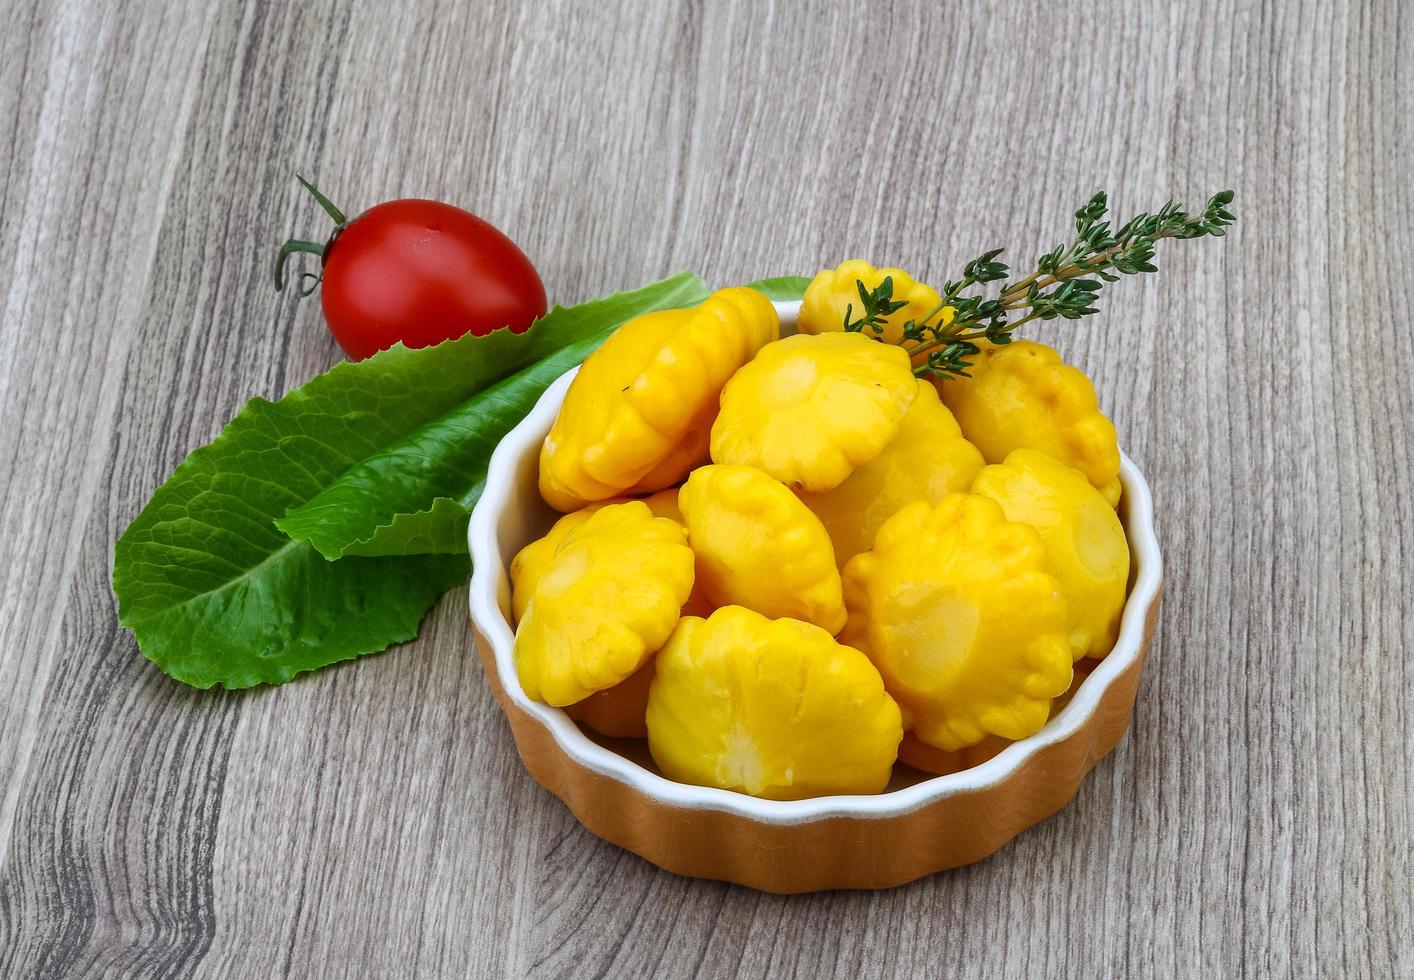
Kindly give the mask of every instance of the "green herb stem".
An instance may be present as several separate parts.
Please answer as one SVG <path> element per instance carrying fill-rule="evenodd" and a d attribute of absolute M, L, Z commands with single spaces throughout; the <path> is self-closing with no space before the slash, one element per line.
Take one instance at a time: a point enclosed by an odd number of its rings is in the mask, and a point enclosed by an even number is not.
<path fill-rule="evenodd" d="M 1232 190 L 1213 194 L 1202 211 L 1191 215 L 1171 200 L 1154 213 L 1140 213 L 1113 232 L 1105 218 L 1109 207 L 1105 192 L 1096 193 L 1075 215 L 1076 238 L 1039 257 L 1034 272 L 1002 286 L 994 298 L 968 293 L 972 288 L 1007 279 L 1009 268 L 997 259 L 1002 249 L 988 251 L 965 265 L 961 279 L 945 283 L 940 303 L 921 318 L 905 321 L 898 341 L 918 363 L 915 373 L 922 377 L 964 377 L 983 341 L 1001 346 L 1012 341 L 1015 329 L 1035 320 L 1076 319 L 1099 312 L 1094 304 L 1104 285 L 1125 276 L 1157 271 L 1152 261 L 1157 241 L 1168 238 L 1221 237 L 1236 218 L 1228 209 L 1234 197 Z M 880 340 L 888 316 L 906 304 L 892 298 L 892 280 L 888 278 L 872 290 L 857 281 L 862 315 L 854 320 L 852 303 L 846 310 L 844 329 L 857 332 L 867 329 Z M 932 322 L 948 308 L 953 314 L 946 322 Z M 1023 315 L 1012 319 L 1012 312 L 1024 311 Z"/>

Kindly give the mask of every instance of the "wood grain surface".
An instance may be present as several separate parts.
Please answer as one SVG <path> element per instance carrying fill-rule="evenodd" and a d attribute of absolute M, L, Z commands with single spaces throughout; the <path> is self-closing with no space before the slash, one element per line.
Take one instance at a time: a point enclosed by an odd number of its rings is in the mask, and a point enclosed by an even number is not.
<path fill-rule="evenodd" d="M 1414 976 L 1410 772 L 1414 757 L 1414 385 L 1414 4 L 1381 1 L 1100 4 L 661 2 L 366 4 L 13 0 L 0 35 L 0 976 L 215 976 Z M 160 675 L 117 626 L 110 582 L 112 542 L 174 466 L 255 395 L 275 397 L 337 360 L 315 303 L 272 291 L 269 268 L 279 241 L 326 225 L 292 177 L 301 169 L 349 209 L 405 194 L 451 199 L 484 215 L 525 246 L 557 300 L 574 301 L 690 267 L 719 285 L 868 255 L 940 281 L 982 249 L 1006 244 L 1019 264 L 1055 244 L 1079 202 L 1102 187 L 1125 213 L 1233 187 L 1241 223 L 1224 242 L 1167 243 L 1157 276 L 1107 289 L 1105 316 L 1037 331 L 1087 370 L 1154 491 L 1167 561 L 1165 613 L 1130 733 L 1068 808 L 984 863 L 888 892 L 779 897 L 669 875 L 591 837 L 523 771 L 474 657 L 462 588 L 444 598 L 414 643 L 271 690 L 195 692 Z"/>

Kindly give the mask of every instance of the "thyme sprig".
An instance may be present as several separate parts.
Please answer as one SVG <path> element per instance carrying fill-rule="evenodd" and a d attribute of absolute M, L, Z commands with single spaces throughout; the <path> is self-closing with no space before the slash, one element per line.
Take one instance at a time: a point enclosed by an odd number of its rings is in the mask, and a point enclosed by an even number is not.
<path fill-rule="evenodd" d="M 972 288 L 1007 280 L 1009 267 L 996 259 L 1003 250 L 994 249 L 965 264 L 961 278 L 944 283 L 939 304 L 922 317 L 904 322 L 899 341 L 916 361 L 914 371 L 919 377 L 969 377 L 968 370 L 983 341 L 1000 346 L 1012 342 L 1014 330 L 1034 320 L 1075 319 L 1097 313 L 1096 299 L 1105 282 L 1113 282 L 1124 276 L 1157 271 L 1153 261 L 1157 241 L 1167 238 L 1221 237 L 1236 218 L 1228 208 L 1235 195 L 1229 190 L 1213 195 L 1201 212 L 1192 215 L 1170 200 L 1155 213 L 1140 213 L 1115 230 L 1109 225 L 1107 194 L 1099 192 L 1075 213 L 1076 237 L 1038 258 L 1035 272 L 1002 286 L 995 296 L 968 293 Z M 893 282 L 888 276 L 872 291 L 857 280 L 862 315 L 854 320 L 852 303 L 846 309 L 844 329 L 854 332 L 870 331 L 877 339 L 882 335 L 887 317 L 907 304 L 893 299 Z"/>
<path fill-rule="evenodd" d="M 873 290 L 868 290 L 861 280 L 856 280 L 856 285 L 865 315 L 858 321 L 851 321 L 853 304 L 847 304 L 844 319 L 845 331 L 858 332 L 869 329 L 877 335 L 882 333 L 885 321 L 888 316 L 907 305 L 906 301 L 896 301 L 892 299 L 892 277 L 887 277 Z"/>

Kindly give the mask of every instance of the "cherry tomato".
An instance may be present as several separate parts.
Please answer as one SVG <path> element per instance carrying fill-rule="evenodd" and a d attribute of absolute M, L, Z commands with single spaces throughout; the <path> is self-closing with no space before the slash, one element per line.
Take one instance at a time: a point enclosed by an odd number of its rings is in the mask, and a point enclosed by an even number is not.
<path fill-rule="evenodd" d="M 547 310 L 544 287 L 532 263 L 505 234 L 472 213 L 444 203 L 414 198 L 380 203 L 349 221 L 320 193 L 300 178 L 336 221 L 337 229 L 325 245 L 292 240 L 282 247 L 277 272 L 277 288 L 283 288 L 283 261 L 294 251 L 314 252 L 322 256 L 322 309 L 332 334 L 352 359 L 361 359 L 400 341 L 410 347 L 425 347 L 469 333 L 483 335 L 504 326 L 520 333 Z"/>

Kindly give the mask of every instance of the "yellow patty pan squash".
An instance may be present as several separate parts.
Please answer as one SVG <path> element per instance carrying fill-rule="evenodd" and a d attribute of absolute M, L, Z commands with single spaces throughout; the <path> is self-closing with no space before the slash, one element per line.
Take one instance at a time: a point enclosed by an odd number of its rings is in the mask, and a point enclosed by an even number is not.
<path fill-rule="evenodd" d="M 644 502 L 656 516 L 672 520 L 686 529 L 686 521 L 679 505 L 679 489 L 669 488 L 643 498 Z M 682 615 L 706 617 L 718 606 L 707 597 L 700 581 L 695 580 L 693 590 L 682 610 Z"/>
<path fill-rule="evenodd" d="M 881 338 L 891 344 L 897 344 L 902 338 L 904 323 L 910 320 L 920 321 L 931 314 L 935 314 L 929 322 L 942 327 L 952 322 L 952 309 L 947 307 L 941 308 L 941 297 L 932 287 L 917 281 L 906 271 L 896 268 L 877 269 L 864 260 L 852 259 L 833 269 L 825 269 L 817 274 L 805 291 L 798 317 L 798 329 L 801 333 L 818 334 L 843 331 L 846 313 L 852 306 L 851 318 L 857 320 L 863 317 L 857 283 L 862 282 L 867 290 L 874 290 L 887 278 L 892 278 L 892 298 L 906 305 L 884 318 L 881 332 L 868 331 L 869 335 Z"/>
<path fill-rule="evenodd" d="M 1008 519 L 1036 527 L 1046 547 L 1046 570 L 1058 580 L 1068 602 L 1070 643 L 1073 659 L 1105 657 L 1115 643 L 1125 602 L 1130 558 L 1124 530 L 1112 506 L 1081 472 L 1035 449 L 1017 449 L 1002 464 L 987 466 L 978 473 L 971 490 L 997 501 Z"/>
<path fill-rule="evenodd" d="M 888 784 L 902 732 L 899 708 L 885 691 L 877 670 L 861 652 L 839 644 L 824 629 L 791 619 L 770 620 L 745 608 L 732 606 L 717 610 L 709 619 L 684 618 L 658 656 L 647 708 L 648 740 L 653 757 L 668 779 L 721 788 L 770 799 L 797 799 L 824 795 L 878 793 Z"/>
<path fill-rule="evenodd" d="M 768 344 L 728 382 L 721 396 L 721 409 L 711 433 L 711 457 L 715 463 L 755 466 L 790 487 L 820 493 L 836 488 L 859 466 L 872 460 L 892 441 L 918 391 L 907 354 L 899 347 L 871 340 L 857 333 L 829 333 L 816 336 L 796 335 Z"/>
<path fill-rule="evenodd" d="M 561 517 L 546 535 L 523 547 L 512 560 L 509 570 L 512 589 L 511 603 L 514 621 L 519 622 L 539 580 L 552 559 L 559 544 L 573 529 L 584 523 L 593 512 L 606 505 L 627 502 L 628 498 L 613 498 L 596 502 Z M 685 528 L 685 523 L 677 502 L 677 489 L 671 488 L 653 494 L 642 499 L 654 516 L 669 519 Z M 695 590 L 682 610 L 685 615 L 707 615 L 714 607 Z"/>
<path fill-rule="evenodd" d="M 906 732 L 899 748 L 899 760 L 907 765 L 925 772 L 940 775 L 952 774 L 980 765 L 994 757 L 1014 742 L 991 734 L 977 744 L 950 751 L 937 748 L 922 741 L 911 732 Z"/>
<path fill-rule="evenodd" d="M 833 543 L 837 564 L 842 567 L 851 557 L 872 547 L 879 526 L 905 505 L 920 500 L 935 503 L 948 493 L 967 490 L 984 462 L 978 449 L 965 439 L 950 411 L 942 405 L 932 384 L 919 380 L 918 395 L 904 417 L 897 435 L 875 459 L 857 468 L 841 485 L 823 494 L 801 493 L 801 498 L 822 521 Z"/>
<path fill-rule="evenodd" d="M 828 534 L 820 521 L 793 492 L 763 472 L 750 467 L 713 464 L 695 470 L 677 496 L 687 526 L 689 543 L 696 558 L 696 587 L 714 607 L 740 605 L 773 619 L 787 617 L 812 623 L 836 634 L 845 622 L 841 581 Z"/>
<path fill-rule="evenodd" d="M 856 556 L 845 567 L 844 582 L 849 619 L 840 640 L 867 653 L 882 673 L 888 690 L 903 708 L 907 726 L 924 742 L 949 751 L 975 744 L 991 734 L 1014 740 L 1032 734 L 1045 723 L 1051 699 L 1066 690 L 1072 675 L 1066 602 L 1056 578 L 1044 571 L 1045 551 L 1038 532 L 1027 525 L 1007 521 L 997 502 L 976 494 L 951 494 L 934 506 L 922 501 L 906 506 L 881 526 L 874 549 Z"/>
<path fill-rule="evenodd" d="M 570 512 L 591 501 L 661 489 L 680 481 L 692 467 L 705 459 L 720 392 L 727 379 L 779 333 L 779 321 L 773 305 L 762 293 L 744 286 L 718 290 L 696 309 L 649 312 L 623 325 L 583 363 L 541 448 L 540 485 L 542 496 L 555 508 Z"/>
<path fill-rule="evenodd" d="M 950 751 L 937 748 L 921 741 L 913 733 L 906 733 L 899 749 L 900 761 L 916 769 L 935 774 L 944 775 L 975 767 L 991 759 L 1013 744 L 1013 740 L 990 735 L 973 745 Z M 1067 691 L 1051 700 L 1047 720 L 1055 717 L 1069 702 L 1094 665 L 1094 661 L 1081 661 L 1074 666 L 1074 677 Z"/>
<path fill-rule="evenodd" d="M 1120 460 L 1115 427 L 1100 411 L 1093 385 L 1079 369 L 1063 363 L 1057 351 L 1045 345 L 1023 340 L 1000 346 L 984 344 L 971 369 L 972 378 L 954 378 L 935 382 L 944 403 L 951 409 L 967 438 L 977 446 L 988 463 L 1001 463 L 1015 448 L 1036 448 L 1081 471 L 1093 485 L 1105 492 L 1112 504 L 1119 500 L 1118 472 Z"/>
<path fill-rule="evenodd" d="M 625 680 L 612 687 L 592 694 L 582 700 L 564 707 L 566 715 L 600 734 L 615 738 L 642 738 L 647 736 L 646 711 L 649 689 L 655 673 L 656 658 L 651 658 Z"/>
<path fill-rule="evenodd" d="M 634 501 L 601 507 L 564 536 L 535 585 L 516 632 L 513 653 L 520 682 L 528 697 L 556 706 L 565 706 L 626 680 L 662 645 L 676 624 L 694 583 L 693 557 L 683 528 L 669 519 L 655 517 L 644 502 Z"/>
<path fill-rule="evenodd" d="M 509 574 L 512 590 L 511 601 L 513 617 L 517 624 L 524 617 L 525 611 L 539 581 L 552 562 L 559 545 L 571 531 L 583 524 L 603 503 L 593 504 L 559 518 L 546 535 L 524 546 L 513 558 L 509 567 Z"/>

